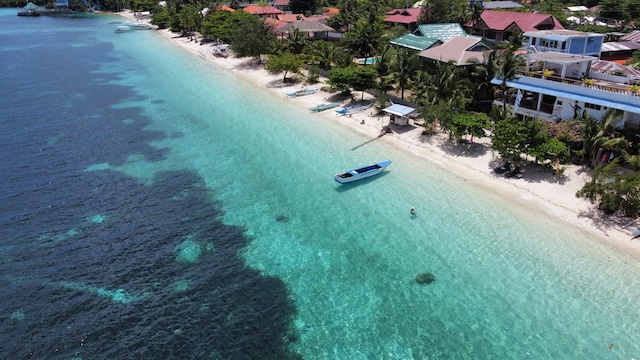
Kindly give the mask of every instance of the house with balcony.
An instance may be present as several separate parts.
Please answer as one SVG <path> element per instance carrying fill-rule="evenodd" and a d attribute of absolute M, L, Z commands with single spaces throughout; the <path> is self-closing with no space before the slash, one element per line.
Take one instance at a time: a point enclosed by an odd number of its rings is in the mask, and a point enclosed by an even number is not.
<path fill-rule="evenodd" d="M 533 52 L 557 52 L 571 54 L 593 56 L 600 57 L 602 46 L 604 41 L 605 35 L 601 34 L 562 29 L 553 29 L 547 30 L 530 31 L 523 33 L 522 48 L 533 50 Z"/>
<path fill-rule="evenodd" d="M 624 128 L 640 133 L 640 71 L 615 63 L 602 60 L 594 56 L 553 51 L 541 52 L 529 52 L 524 55 L 525 66 L 515 79 L 505 82 L 510 90 L 507 97 L 507 102 L 513 105 L 512 113 L 528 117 L 537 117 L 554 121 L 582 117 L 585 111 L 591 116 L 600 119 L 609 108 L 623 110 Z M 499 86 L 502 82 L 500 78 L 493 78 L 492 83 Z M 502 99 L 496 101 L 502 103 Z"/>

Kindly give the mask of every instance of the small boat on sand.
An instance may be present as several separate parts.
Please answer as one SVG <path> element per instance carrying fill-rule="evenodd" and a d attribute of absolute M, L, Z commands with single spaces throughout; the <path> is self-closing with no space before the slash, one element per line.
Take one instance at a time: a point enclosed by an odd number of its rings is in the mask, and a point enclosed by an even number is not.
<path fill-rule="evenodd" d="M 365 110 L 370 108 L 373 104 L 361 104 L 359 105 L 353 105 L 341 108 L 336 110 L 336 111 L 339 115 L 347 115 L 361 112 Z"/>
<path fill-rule="evenodd" d="M 291 97 L 295 97 L 308 95 L 313 94 L 319 90 L 319 89 L 315 88 L 317 89 L 305 89 L 296 91 L 292 93 L 288 93 L 287 96 Z"/>
<path fill-rule="evenodd" d="M 311 109 L 312 112 L 318 112 L 333 108 L 337 107 L 341 104 L 339 103 L 323 103 Z"/>
<path fill-rule="evenodd" d="M 340 174 L 335 175 L 334 180 L 341 184 L 344 184 L 371 177 L 379 174 L 385 170 L 392 162 L 391 160 L 386 161 L 370 165 L 354 169 L 348 171 Z"/>
<path fill-rule="evenodd" d="M 636 238 L 640 237 L 640 229 L 637 229 L 632 232 L 632 236 L 631 240 L 632 240 Z"/>

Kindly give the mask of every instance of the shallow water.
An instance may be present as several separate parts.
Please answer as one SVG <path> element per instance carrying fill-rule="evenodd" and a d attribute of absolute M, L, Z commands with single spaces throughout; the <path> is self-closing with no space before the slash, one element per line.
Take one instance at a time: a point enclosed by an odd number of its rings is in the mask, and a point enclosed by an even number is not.
<path fill-rule="evenodd" d="M 115 34 L 111 16 L 19 19 L 11 9 L 0 13 L 0 62 L 4 67 L 0 92 L 2 152 L 0 186 L 0 280 L 5 290 L 0 294 L 0 354 L 7 358 L 114 358 L 288 358 L 325 359 L 632 358 L 638 356 L 640 315 L 634 303 L 640 293 L 638 263 L 626 255 L 579 230 L 504 201 L 427 162 L 379 140 L 351 150 L 369 139 L 296 105 L 295 101 L 242 82 L 234 74 L 177 49 L 152 31 Z M 331 180 L 334 173 L 388 158 L 394 162 L 382 175 L 345 187 Z M 427 286 L 414 283 L 417 273 L 432 272 L 438 280 Z"/>

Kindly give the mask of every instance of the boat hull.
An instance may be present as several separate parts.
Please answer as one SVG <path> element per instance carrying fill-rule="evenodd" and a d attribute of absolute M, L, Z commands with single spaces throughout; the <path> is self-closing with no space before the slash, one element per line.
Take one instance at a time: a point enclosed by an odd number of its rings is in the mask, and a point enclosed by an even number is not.
<path fill-rule="evenodd" d="M 323 104 L 319 105 L 314 108 L 311 109 L 312 112 L 319 112 L 333 108 L 340 106 L 340 103 L 332 103 L 328 104 Z"/>
<path fill-rule="evenodd" d="M 335 181 L 341 184 L 345 184 L 354 182 L 368 178 L 378 175 L 384 171 L 387 166 L 391 164 L 391 161 L 382 162 L 366 166 L 354 169 L 348 171 L 334 176 Z"/>
<path fill-rule="evenodd" d="M 292 97 L 296 97 L 308 95 L 313 94 L 319 90 L 317 89 L 311 89 L 307 90 L 299 90 L 293 93 L 290 93 L 286 94 L 287 96 Z"/>

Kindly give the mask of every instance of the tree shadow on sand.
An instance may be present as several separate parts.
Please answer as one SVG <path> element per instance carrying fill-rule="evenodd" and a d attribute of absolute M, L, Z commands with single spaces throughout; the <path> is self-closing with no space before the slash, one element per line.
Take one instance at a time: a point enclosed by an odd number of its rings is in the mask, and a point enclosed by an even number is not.
<path fill-rule="evenodd" d="M 279 78 L 268 83 L 266 85 L 267 88 L 283 88 L 292 86 L 297 85 L 303 82 L 303 79 L 298 77 L 289 77 L 285 79 Z"/>
<path fill-rule="evenodd" d="M 476 143 L 472 143 L 465 140 L 461 140 L 447 139 L 438 145 L 446 154 L 459 157 L 468 157 L 475 158 L 483 156 L 490 150 L 490 146 L 488 144 Z"/>
<path fill-rule="evenodd" d="M 258 59 L 250 58 L 246 60 L 235 66 L 236 69 L 243 70 L 256 70 L 260 69 L 264 67 L 264 63 L 260 60 Z"/>
<path fill-rule="evenodd" d="M 590 206 L 589 210 L 583 211 L 577 214 L 579 218 L 586 218 L 590 220 L 594 227 L 601 231 L 607 236 L 607 230 L 616 229 L 625 229 L 629 228 L 629 225 L 632 225 L 638 221 L 636 220 L 632 220 L 617 213 L 610 215 L 606 214 L 598 209 L 595 205 L 591 207 Z"/>

